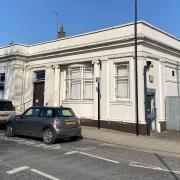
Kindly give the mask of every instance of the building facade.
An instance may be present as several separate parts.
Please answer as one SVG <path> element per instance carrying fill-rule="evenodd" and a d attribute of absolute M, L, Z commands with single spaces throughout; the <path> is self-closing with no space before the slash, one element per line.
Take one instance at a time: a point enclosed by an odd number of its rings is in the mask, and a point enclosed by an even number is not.
<path fill-rule="evenodd" d="M 79 35 L 31 45 L 27 45 L 15 44 L 0 48 L 0 99 L 7 99 L 12 100 L 16 108 L 16 113 L 21 113 L 30 106 L 34 105 L 55 106 L 64 106 L 71 107 L 80 119 L 83 125 L 96 126 L 99 113 L 101 127 L 134 133 L 136 132 L 135 81 L 134 38 L 134 28 L 133 24 L 128 24 Z M 179 96 L 180 92 L 179 78 L 180 74 L 180 41 L 167 33 L 160 30 L 145 22 L 138 22 L 138 88 L 139 126 L 140 134 L 147 134 L 148 130 L 162 131 L 165 127 L 166 122 L 165 109 L 165 98 L 168 96 Z M 98 82 L 100 85 L 100 101 L 98 110 Z"/>

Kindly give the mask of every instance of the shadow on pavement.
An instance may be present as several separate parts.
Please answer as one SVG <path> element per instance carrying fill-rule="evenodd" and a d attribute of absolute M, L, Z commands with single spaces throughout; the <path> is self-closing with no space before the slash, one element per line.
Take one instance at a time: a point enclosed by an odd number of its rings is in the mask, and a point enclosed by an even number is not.
<path fill-rule="evenodd" d="M 160 159 L 159 160 L 169 171 L 174 178 L 175 180 L 179 180 L 179 179 L 169 166 L 158 154 L 153 154 L 158 158 L 156 159 Z"/>

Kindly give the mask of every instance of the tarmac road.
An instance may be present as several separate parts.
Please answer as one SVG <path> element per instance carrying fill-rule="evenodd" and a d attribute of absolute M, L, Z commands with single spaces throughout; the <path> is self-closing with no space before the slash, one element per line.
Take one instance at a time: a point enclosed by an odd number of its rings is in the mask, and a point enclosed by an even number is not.
<path fill-rule="evenodd" d="M 163 156 L 153 153 L 148 153 L 125 148 L 94 140 L 86 139 L 76 141 L 64 140 L 59 140 L 53 145 L 46 145 L 39 139 L 35 139 L 24 137 L 17 137 L 9 138 L 4 135 L 3 131 L 0 131 L 0 180 L 44 180 L 48 179 L 55 180 L 104 180 L 135 179 L 139 180 L 150 179 L 156 180 L 165 179 L 169 179 L 176 180 L 180 179 L 180 158 L 174 157 Z"/>

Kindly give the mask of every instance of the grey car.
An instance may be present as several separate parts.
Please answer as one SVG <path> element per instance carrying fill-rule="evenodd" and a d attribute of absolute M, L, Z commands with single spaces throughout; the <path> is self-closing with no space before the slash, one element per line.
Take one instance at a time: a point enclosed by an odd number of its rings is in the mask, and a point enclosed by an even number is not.
<path fill-rule="evenodd" d="M 78 137 L 82 138 L 81 131 L 80 121 L 78 119 L 75 115 L 71 108 L 61 107 L 41 107 L 37 106 L 39 107 L 31 107 L 26 110 L 22 115 L 18 115 L 10 117 L 7 122 L 6 126 L 5 131 L 6 136 L 11 137 L 17 135 L 23 135 L 37 137 L 42 137 L 45 144 L 51 144 L 55 142 L 56 138 L 61 138 L 68 137 L 74 139 L 78 138 Z"/>

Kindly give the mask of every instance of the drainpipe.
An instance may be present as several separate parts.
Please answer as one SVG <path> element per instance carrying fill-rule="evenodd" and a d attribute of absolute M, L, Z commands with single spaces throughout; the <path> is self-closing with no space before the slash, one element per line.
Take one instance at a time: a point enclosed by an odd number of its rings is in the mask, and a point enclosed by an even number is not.
<path fill-rule="evenodd" d="M 101 72 L 100 74 L 101 70 L 101 62 L 99 58 L 98 62 L 99 60 L 99 78 L 97 78 L 98 87 L 97 91 L 98 89 L 98 128 L 99 130 L 101 126 L 100 125 L 100 100 L 101 96 L 100 91 L 100 83 L 101 79 L 100 76 Z"/>

